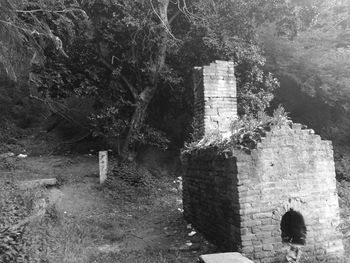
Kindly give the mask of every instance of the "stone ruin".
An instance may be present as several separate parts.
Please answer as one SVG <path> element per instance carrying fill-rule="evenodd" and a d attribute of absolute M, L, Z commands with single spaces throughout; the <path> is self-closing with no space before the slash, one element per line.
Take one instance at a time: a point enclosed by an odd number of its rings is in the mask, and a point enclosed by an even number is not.
<path fill-rule="evenodd" d="M 293 125 L 273 128 L 249 154 L 236 149 L 231 157 L 218 155 L 215 149 L 205 149 L 183 155 L 184 174 L 183 179 L 183 201 L 185 218 L 189 222 L 210 241 L 226 251 L 239 251 L 255 262 L 265 263 L 272 262 L 345 262 L 343 257 L 344 251 L 341 232 L 337 228 L 340 220 L 332 145 L 330 141 L 323 140 L 310 129 L 305 129 L 298 123 Z M 224 133 L 229 125 L 229 120 L 237 116 L 236 107 L 236 87 L 232 62 L 217 61 L 201 69 L 195 68 L 195 117 L 201 131 L 203 135 L 215 127 Z"/>

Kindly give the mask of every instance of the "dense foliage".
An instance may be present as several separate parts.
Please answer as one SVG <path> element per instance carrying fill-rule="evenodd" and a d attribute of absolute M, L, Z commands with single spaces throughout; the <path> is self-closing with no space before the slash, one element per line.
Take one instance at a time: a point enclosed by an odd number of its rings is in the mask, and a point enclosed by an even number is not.
<path fill-rule="evenodd" d="M 18 194 L 18 190 L 14 183 L 14 182 L 2 180 L 1 179 L 0 184 L 2 190 L 0 194 L 0 258 L 1 262 L 27 262 L 26 254 L 26 250 L 28 245 L 24 237 L 24 229 L 25 229 L 23 225 L 18 225 L 18 223 L 26 217 L 29 213 L 28 205 L 20 194 Z"/>
<path fill-rule="evenodd" d="M 74 34 L 74 26 L 78 25 L 79 21 L 83 21 L 87 18 L 85 13 L 82 9 L 78 9 L 79 5 L 77 1 L 68 1 L 62 0 L 58 1 L 46 0 L 30 0 L 26 1 L 14 0 L 2 0 L 0 7 L 0 33 L 2 41 L 0 44 L 0 53 L 2 70 L 6 71 L 7 75 L 16 81 L 18 77 L 28 77 L 31 65 L 36 64 L 41 64 L 45 56 L 45 49 L 50 48 L 63 56 L 66 56 L 63 45 L 64 42 L 69 42 Z"/>
<path fill-rule="evenodd" d="M 348 55 L 348 45 L 349 39 L 348 28 L 350 24 L 348 13 L 350 6 L 349 1 L 324 1 L 315 6 L 318 15 L 314 17 L 312 25 L 306 30 L 301 32 L 291 41 L 284 38 L 277 38 L 269 29 L 265 29 L 263 38 L 270 63 L 274 66 L 276 70 L 294 75 L 300 82 L 304 91 L 313 96 L 319 96 L 328 104 L 333 105 L 340 103 L 345 110 L 349 109 L 349 90 L 347 89 Z"/>
<path fill-rule="evenodd" d="M 302 121 L 314 127 L 324 136 L 340 143 L 348 143 L 349 137 L 344 131 L 348 129 L 350 122 L 348 117 L 350 106 L 350 90 L 348 86 L 349 56 L 349 36 L 348 31 L 350 19 L 348 14 L 350 9 L 350 3 L 346 1 L 319 1 L 305 0 L 299 2 L 305 6 L 311 7 L 313 11 L 309 16 L 310 24 L 291 39 L 281 37 L 275 34 L 273 26 L 269 25 L 262 27 L 260 34 L 266 54 L 268 68 L 278 75 L 283 84 L 279 99 L 298 121 Z M 300 98 L 300 104 L 295 99 L 296 97 Z"/>
<path fill-rule="evenodd" d="M 249 114 L 256 115 L 270 106 L 274 91 L 279 84 L 276 78 L 270 73 L 264 70 L 265 59 L 259 42 L 258 34 L 262 24 L 273 24 L 275 34 L 291 39 L 296 36 L 299 30 L 312 22 L 307 20 L 309 12 L 314 12 L 312 8 L 295 9 L 295 6 L 284 0 L 274 1 L 252 1 L 234 0 L 204 1 L 192 0 L 172 2 L 168 0 L 148 1 L 123 1 L 119 0 L 107 1 L 49 1 L 28 0 L 20 2 L 7 2 L 2 7 L 1 15 L 9 23 L 0 23 L 4 32 L 10 32 L 28 52 L 26 57 L 33 95 L 48 104 L 55 114 L 69 121 L 80 124 L 81 128 L 92 131 L 92 136 L 102 136 L 114 141 L 121 154 L 126 157 L 128 150 L 135 150 L 142 145 L 149 144 L 165 147 L 167 140 L 164 131 L 171 139 L 183 142 L 190 130 L 192 103 L 191 72 L 193 67 L 209 63 L 216 59 L 235 60 L 238 89 L 239 115 Z M 77 101 L 86 106 L 78 117 L 70 111 L 71 105 L 68 101 Z M 3 66 L 9 73 L 17 71 L 14 63 L 7 59 Z M 3 44 L 7 49 L 11 46 L 9 42 Z M 10 10 L 10 16 L 5 14 L 5 10 Z M 38 31 L 40 37 L 35 36 Z M 176 138 L 176 134 L 182 134 Z"/>

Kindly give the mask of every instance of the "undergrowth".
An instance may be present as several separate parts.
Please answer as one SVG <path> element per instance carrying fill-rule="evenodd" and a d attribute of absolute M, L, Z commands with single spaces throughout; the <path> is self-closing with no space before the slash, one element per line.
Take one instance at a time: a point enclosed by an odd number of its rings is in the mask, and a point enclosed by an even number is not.
<path fill-rule="evenodd" d="M 123 199 L 132 202 L 145 200 L 144 201 L 150 200 L 155 197 L 159 191 L 156 190 L 160 184 L 161 186 L 160 179 L 153 176 L 146 167 L 140 166 L 133 162 L 125 162 L 121 164 L 115 166 L 111 169 L 105 182 L 102 186 L 103 191 L 107 194 L 114 199 Z"/>
<path fill-rule="evenodd" d="M 40 188 L 25 190 L 18 189 L 16 182 L 10 179 L 1 178 L 0 183 L 0 262 L 6 263 L 49 262 L 47 257 L 51 248 L 54 247 L 50 243 L 50 237 L 47 226 L 51 224 L 51 220 L 54 216 L 54 208 L 50 206 L 43 210 L 43 217 L 33 217 L 34 214 L 43 208 L 41 204 L 46 203 L 44 190 Z M 43 202 L 38 202 L 39 199 Z"/>
<path fill-rule="evenodd" d="M 132 251 L 115 254 L 96 255 L 90 258 L 89 263 L 112 263 L 116 262 L 121 263 L 184 263 L 195 262 L 189 260 L 188 256 L 184 256 L 179 253 L 175 251 L 165 251 L 153 250 L 149 249 L 145 251 Z"/>
<path fill-rule="evenodd" d="M 0 262 L 28 262 L 28 242 L 26 242 L 25 233 L 26 225 L 20 223 L 29 215 L 33 205 L 32 199 L 20 194 L 20 191 L 13 180 L 9 179 L 4 179 L 0 181 L 1 192 L 0 190 Z"/>
<path fill-rule="evenodd" d="M 254 149 L 261 140 L 261 138 L 265 136 L 266 132 L 270 131 L 272 127 L 281 127 L 285 125 L 290 125 L 291 121 L 288 116 L 283 107 L 280 106 L 274 111 L 272 116 L 267 115 L 265 112 L 259 112 L 257 116 L 249 115 L 245 115 L 233 121 L 231 125 L 229 133 L 224 134 L 217 130 L 213 130 L 205 134 L 203 138 L 199 139 L 194 137 L 192 142 L 186 143 L 182 153 L 189 153 L 198 150 L 209 148 L 216 147 L 219 152 L 223 153 L 232 151 L 234 149 L 240 149 L 248 152 L 252 149 Z M 194 134 L 199 134 L 198 131 L 194 131 Z"/>

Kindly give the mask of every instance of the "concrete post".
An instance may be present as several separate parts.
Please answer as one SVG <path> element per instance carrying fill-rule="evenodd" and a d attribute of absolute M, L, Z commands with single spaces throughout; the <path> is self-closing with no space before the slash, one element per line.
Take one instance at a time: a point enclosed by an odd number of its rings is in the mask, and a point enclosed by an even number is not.
<path fill-rule="evenodd" d="M 106 179 L 107 179 L 108 163 L 108 152 L 106 151 L 99 151 L 99 170 L 100 180 L 100 184 L 103 184 Z"/>

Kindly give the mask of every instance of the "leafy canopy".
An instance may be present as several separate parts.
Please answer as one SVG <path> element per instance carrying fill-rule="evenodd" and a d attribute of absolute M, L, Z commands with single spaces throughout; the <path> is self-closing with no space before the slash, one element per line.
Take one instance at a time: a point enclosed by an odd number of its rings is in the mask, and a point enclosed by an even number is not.
<path fill-rule="evenodd" d="M 2 0 L 0 6 L 0 35 L 1 39 L 0 46 L 0 55 L 2 68 L 10 78 L 17 80 L 17 76 L 27 76 L 30 70 L 30 66 L 34 63 L 41 63 L 45 56 L 45 49 L 50 46 L 62 55 L 66 56 L 63 45 L 64 42 L 69 42 L 74 34 L 74 26 L 87 19 L 86 13 L 80 8 L 78 1 L 72 0 L 69 1 L 65 0 L 27 0 L 23 1 L 19 0 Z"/>
<path fill-rule="evenodd" d="M 265 0 L 253 1 L 233 0 L 185 0 L 179 1 L 157 0 L 147 0 L 124 1 L 120 0 L 100 1 L 95 0 L 75 1 L 32 0 L 11 2 L 7 0 L 4 10 L 11 10 L 10 16 L 1 11 L 3 20 L 9 23 L 0 23 L 4 31 L 9 30 L 21 52 L 26 51 L 27 65 L 31 67 L 31 81 L 43 96 L 62 101 L 70 97 L 89 98 L 94 100 L 94 109 L 90 112 L 91 128 L 104 136 L 139 138 L 141 142 L 147 133 L 155 137 L 155 132 L 149 127 L 164 128 L 159 122 L 162 117 L 172 115 L 171 121 L 192 110 L 192 99 L 191 73 L 194 66 L 207 64 L 217 59 L 232 60 L 236 63 L 236 72 L 238 91 L 239 113 L 256 115 L 267 108 L 279 83 L 271 73 L 264 71 L 265 59 L 257 38 L 259 26 L 264 23 L 274 23 L 277 34 L 293 37 L 299 26 L 291 19 L 295 16 L 294 7 L 284 0 L 271 1 Z M 9 59 L 5 67 L 10 72 L 16 72 L 13 61 Z M 165 99 L 158 105 L 154 104 L 160 97 Z M 10 42 L 2 45 L 8 49 L 12 46 Z M 185 124 L 189 126 L 188 117 Z M 1 54 L 7 54 L 5 49 Z"/>

